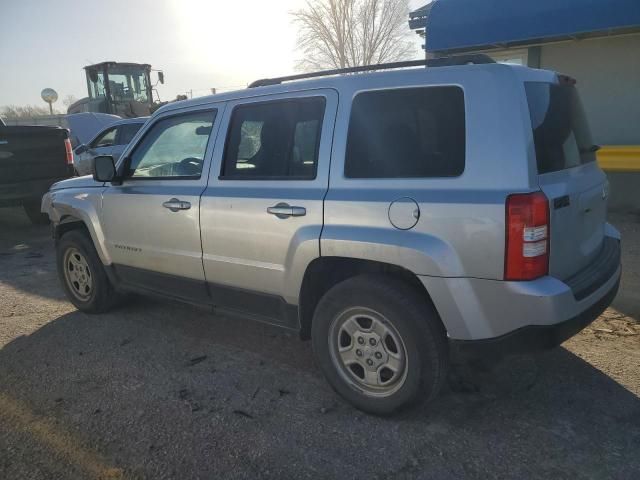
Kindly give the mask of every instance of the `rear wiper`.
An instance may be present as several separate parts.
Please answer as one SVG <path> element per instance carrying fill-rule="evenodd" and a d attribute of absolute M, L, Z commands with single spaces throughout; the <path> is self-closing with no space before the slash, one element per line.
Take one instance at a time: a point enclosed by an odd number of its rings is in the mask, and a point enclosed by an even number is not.
<path fill-rule="evenodd" d="M 601 147 L 599 145 L 595 145 L 595 144 L 588 147 L 584 147 L 579 149 L 580 153 L 593 153 L 598 151 Z"/>

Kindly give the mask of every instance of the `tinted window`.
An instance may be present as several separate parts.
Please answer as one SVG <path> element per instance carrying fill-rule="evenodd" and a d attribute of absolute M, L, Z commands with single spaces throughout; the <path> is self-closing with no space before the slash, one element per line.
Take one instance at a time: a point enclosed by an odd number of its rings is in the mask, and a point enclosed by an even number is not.
<path fill-rule="evenodd" d="M 201 177 L 204 156 L 216 113 L 211 111 L 180 115 L 157 121 L 146 134 L 131 156 L 129 168 L 129 176 L 136 178 L 153 178 L 180 177 L 197 178 Z"/>
<path fill-rule="evenodd" d="M 320 134 L 326 101 L 321 97 L 260 103 L 237 107 L 233 113 L 228 135 L 223 164 L 222 178 L 268 179 L 314 179 L 316 172 Z"/>
<path fill-rule="evenodd" d="M 368 92 L 357 95 L 353 101 L 348 136 L 345 163 L 345 176 L 351 178 L 392 178 L 449 177 L 461 175 L 465 165 L 465 120 L 463 91 L 457 87 L 425 87 Z"/>
<path fill-rule="evenodd" d="M 131 142 L 133 138 L 143 125 L 142 123 L 130 123 L 132 124 L 127 124 L 120 126 L 120 131 L 118 140 L 118 144 L 122 145 L 126 145 Z"/>
<path fill-rule="evenodd" d="M 114 127 L 107 130 L 94 140 L 91 145 L 92 148 L 112 146 L 115 144 L 116 133 L 117 131 L 117 127 Z"/>
<path fill-rule="evenodd" d="M 536 82 L 526 82 L 525 87 L 530 113 L 538 169 L 538 173 L 542 174 L 574 167 L 592 161 L 596 159 L 595 153 L 597 148 L 593 143 L 584 112 L 576 89 L 571 85 L 564 85 Z"/>

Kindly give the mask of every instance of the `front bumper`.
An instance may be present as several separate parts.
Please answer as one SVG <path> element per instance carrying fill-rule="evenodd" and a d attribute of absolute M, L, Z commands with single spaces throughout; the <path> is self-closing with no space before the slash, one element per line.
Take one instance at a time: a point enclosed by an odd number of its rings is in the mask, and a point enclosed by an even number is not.
<path fill-rule="evenodd" d="M 471 348 L 471 343 L 477 343 L 480 350 L 487 349 L 479 344 L 491 345 L 491 349 L 500 348 L 508 352 L 540 350 L 553 347 L 576 333 L 594 320 L 611 303 L 617 292 L 621 275 L 620 254 L 620 242 L 611 226 L 611 235 L 605 237 L 602 253 L 596 261 L 579 274 L 565 281 L 548 276 L 529 282 L 515 282 L 468 278 L 451 278 L 419 277 L 430 295 L 440 315 L 452 344 L 467 349 Z"/>

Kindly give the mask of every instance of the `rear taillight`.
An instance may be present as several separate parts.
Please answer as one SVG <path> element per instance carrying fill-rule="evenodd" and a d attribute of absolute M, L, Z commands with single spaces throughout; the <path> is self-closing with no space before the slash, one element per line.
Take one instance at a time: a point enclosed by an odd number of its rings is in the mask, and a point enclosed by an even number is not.
<path fill-rule="evenodd" d="M 69 165 L 73 165 L 73 151 L 70 139 L 68 138 L 67 137 L 64 141 L 65 148 L 66 154 L 66 164 Z"/>
<path fill-rule="evenodd" d="M 527 194 L 516 194 L 508 196 L 506 204 L 506 242 L 505 265 L 505 280 L 531 280 L 548 274 L 550 228 L 549 221 L 549 205 L 546 196 L 541 192 Z"/>

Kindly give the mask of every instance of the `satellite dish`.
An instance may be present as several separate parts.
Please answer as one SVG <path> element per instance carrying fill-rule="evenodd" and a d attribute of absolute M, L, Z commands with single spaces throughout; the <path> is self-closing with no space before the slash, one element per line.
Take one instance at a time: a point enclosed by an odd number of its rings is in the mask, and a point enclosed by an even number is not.
<path fill-rule="evenodd" d="M 58 95 L 56 91 L 54 89 L 50 88 L 44 88 L 41 93 L 41 97 L 45 102 L 49 104 L 50 110 L 50 114 L 52 114 L 52 104 L 58 100 Z"/>

